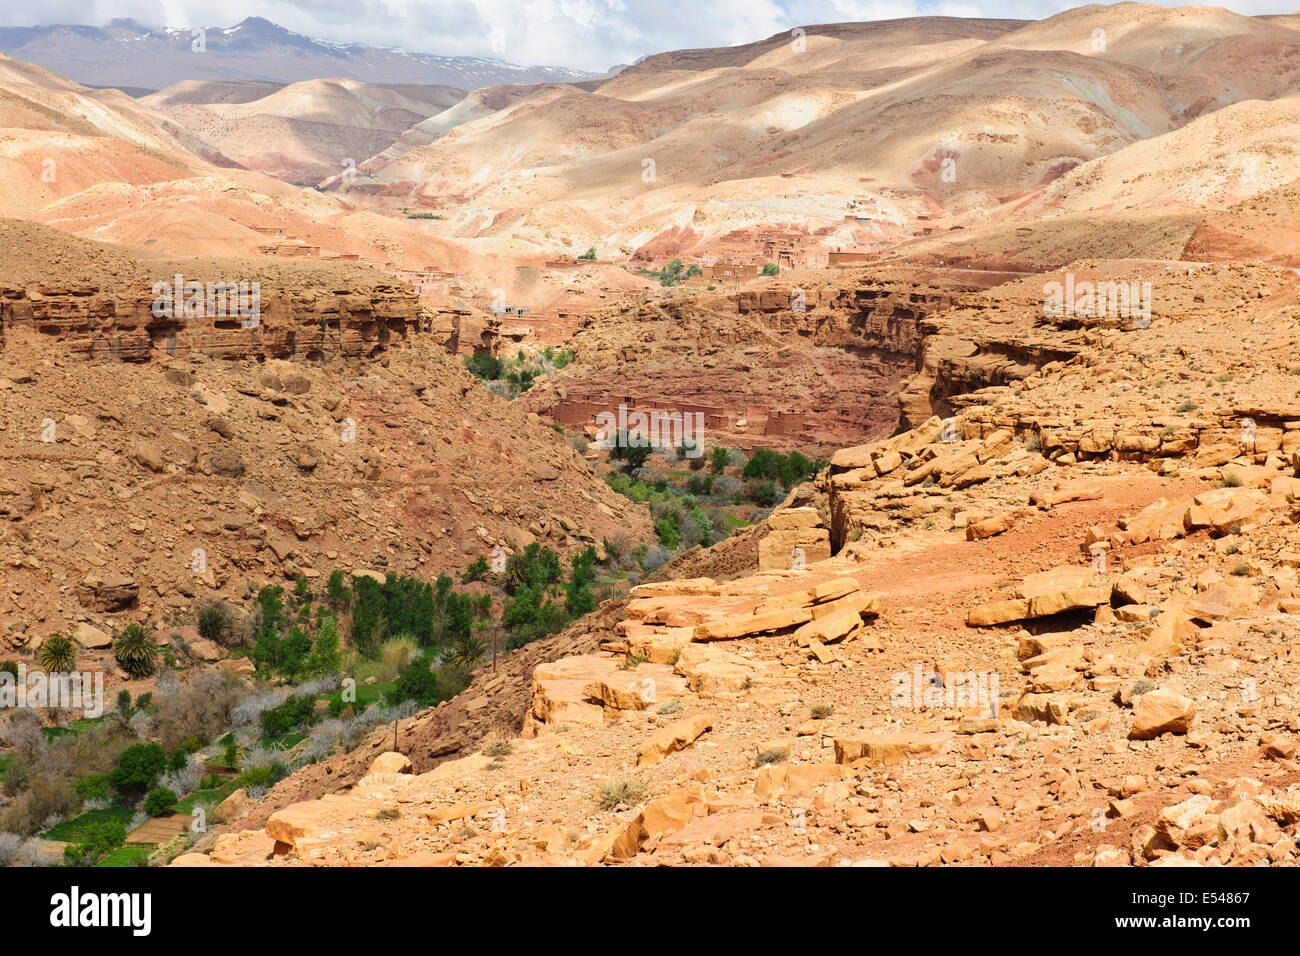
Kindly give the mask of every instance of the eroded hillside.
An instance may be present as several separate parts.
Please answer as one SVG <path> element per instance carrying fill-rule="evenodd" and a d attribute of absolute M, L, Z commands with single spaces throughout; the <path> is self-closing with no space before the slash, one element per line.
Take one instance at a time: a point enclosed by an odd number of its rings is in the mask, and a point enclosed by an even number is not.
<path fill-rule="evenodd" d="M 317 576 L 339 567 L 435 577 L 501 545 L 514 550 L 535 539 L 566 554 L 619 533 L 648 535 L 648 516 L 604 485 L 562 436 L 485 389 L 444 349 L 412 290 L 360 266 L 266 266 L 255 261 L 157 262 L 28 227 L 7 227 L 11 249 L 48 238 L 61 274 L 24 282 L 16 261 L 0 284 L 0 391 L 4 396 L 4 470 L 0 496 L 7 584 L 0 625 L 10 646 L 35 646 L 47 633 L 67 633 L 84 621 L 109 628 L 223 596 L 242 602 L 267 581 Z M 155 315 L 152 283 L 183 268 L 186 281 L 260 282 L 261 312 L 254 325 L 243 313 L 201 318 Z"/>
<path fill-rule="evenodd" d="M 1300 285 L 1289 269 L 1105 263 L 1108 271 L 1153 281 L 1151 316 L 1045 317 L 1027 285 L 1066 277 L 1055 273 L 979 293 L 922 320 L 924 364 L 909 392 L 941 412 L 889 438 L 840 450 L 813 490 L 801 489 L 758 530 L 761 571 L 728 569 L 637 586 L 601 646 L 531 667 L 531 705 L 508 741 L 464 747 L 454 759 L 387 753 L 382 732 L 346 766 L 345 789 L 297 803 L 292 778 L 264 798 L 252 827 L 223 832 L 177 863 L 215 865 L 929 864 L 1242 865 L 1294 863 L 1300 773 L 1295 765 L 1297 656 L 1300 391 L 1292 366 Z M 490 700 L 499 690 L 485 671 L 464 698 Z"/>

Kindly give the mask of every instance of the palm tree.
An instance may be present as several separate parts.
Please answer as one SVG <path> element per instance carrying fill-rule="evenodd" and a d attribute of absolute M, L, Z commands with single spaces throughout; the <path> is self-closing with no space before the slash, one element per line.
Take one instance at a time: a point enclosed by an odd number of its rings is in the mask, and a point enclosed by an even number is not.
<path fill-rule="evenodd" d="M 76 649 L 71 640 L 61 635 L 52 635 L 43 642 L 38 653 L 38 660 L 42 667 L 49 673 L 65 673 L 72 670 L 75 665 L 76 655 Z"/>
<path fill-rule="evenodd" d="M 199 610 L 197 618 L 197 626 L 200 636 L 219 643 L 225 643 L 224 638 L 229 627 L 229 620 L 222 608 L 216 604 L 210 604 Z"/>
<path fill-rule="evenodd" d="M 150 631 L 141 624 L 132 622 L 122 629 L 115 637 L 113 643 L 113 654 L 118 664 L 133 678 L 140 678 L 148 676 L 153 673 L 158 652 Z"/>
<path fill-rule="evenodd" d="M 485 645 L 478 637 L 471 633 L 457 637 L 455 642 L 442 653 L 442 660 L 446 664 L 471 670 L 479 664 L 487 652 Z"/>

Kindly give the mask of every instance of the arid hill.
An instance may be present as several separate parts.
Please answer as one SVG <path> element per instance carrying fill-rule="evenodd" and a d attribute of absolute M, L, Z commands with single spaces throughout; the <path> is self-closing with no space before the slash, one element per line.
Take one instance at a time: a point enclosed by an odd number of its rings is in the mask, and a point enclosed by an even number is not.
<path fill-rule="evenodd" d="M 785 226 L 811 234 L 800 252 L 815 259 L 830 250 L 886 248 L 922 231 L 1005 222 L 1030 223 L 1041 216 L 1074 213 L 1103 204 L 1215 208 L 1285 182 L 1300 172 L 1287 145 L 1292 124 L 1274 102 L 1291 91 L 1288 78 L 1300 62 L 1300 35 L 1284 21 L 1240 16 L 1221 9 L 1123 5 L 1082 7 L 1038 22 L 930 19 L 814 27 L 742 47 L 654 56 L 591 89 L 556 84 L 540 87 L 486 115 L 448 117 L 425 127 L 437 139 L 388 152 L 365 167 L 381 194 L 440 212 L 445 233 L 539 238 L 576 252 L 594 244 L 614 256 L 629 256 L 668 233 L 689 227 L 695 238 L 678 251 L 706 254 L 727 231 Z M 1199 171 L 1133 173 L 1152 156 L 1170 157 L 1166 135 L 1181 143 Z M 1234 137 L 1255 144 L 1233 161 L 1255 165 L 1253 179 L 1225 165 Z M 1103 182 L 1112 176 L 1134 199 L 1106 195 Z"/>
<path fill-rule="evenodd" d="M 451 87 L 361 83 L 350 79 L 309 80 L 280 87 L 256 98 L 202 102 L 196 97 L 217 95 L 212 89 L 195 90 L 192 84 L 181 84 L 181 90 L 171 88 L 141 99 L 142 103 L 162 112 L 240 165 L 287 181 L 310 184 L 335 176 L 389 147 L 404 131 L 464 99 L 464 92 Z M 266 152 L 269 142 L 277 145 L 274 153 Z"/>
<path fill-rule="evenodd" d="M 338 568 L 433 576 L 461 568 L 500 544 L 514 550 L 535 539 L 565 554 L 620 533 L 648 534 L 648 516 L 606 487 L 560 435 L 481 386 L 446 352 L 433 333 L 434 318 L 409 288 L 363 266 L 210 259 L 144 260 L 42 227 L 3 221 L 0 230 L 6 248 L 17 252 L 0 275 L 0 392 L 4 397 L 5 466 L 0 494 L 8 591 L 0 606 L 0 631 L 12 648 L 86 622 L 112 627 L 209 598 L 248 599 L 250 588 L 300 573 L 312 578 Z M 194 319 L 156 314 L 154 282 L 171 285 L 177 273 L 187 281 L 260 284 L 260 310 L 251 326 L 246 313 Z M 200 572 L 190 567 L 195 548 L 207 557 Z"/>

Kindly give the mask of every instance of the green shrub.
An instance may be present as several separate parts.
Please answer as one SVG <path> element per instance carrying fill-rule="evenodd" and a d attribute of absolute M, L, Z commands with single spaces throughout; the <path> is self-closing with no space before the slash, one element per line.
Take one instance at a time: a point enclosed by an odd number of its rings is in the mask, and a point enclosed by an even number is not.
<path fill-rule="evenodd" d="M 781 491 L 774 481 L 767 478 L 757 483 L 753 491 L 753 500 L 762 507 L 771 507 L 781 500 Z"/>
<path fill-rule="evenodd" d="M 786 488 L 791 488 L 798 484 L 815 476 L 827 463 L 821 460 L 811 460 L 796 450 L 788 455 L 782 455 L 765 448 L 756 449 L 744 467 L 742 476 L 747 479 L 772 479 L 778 481 Z"/>
<path fill-rule="evenodd" d="M 221 607 L 215 604 L 210 604 L 200 610 L 197 617 L 197 625 L 199 634 L 206 639 L 223 644 L 225 636 L 229 629 L 229 619 Z"/>
<path fill-rule="evenodd" d="M 121 822 L 89 823 L 84 830 L 84 838 L 82 843 L 65 846 L 63 859 L 71 865 L 92 864 L 97 863 L 115 849 L 125 844 L 126 828 Z"/>
<path fill-rule="evenodd" d="M 158 649 L 149 630 L 139 623 L 133 622 L 121 629 L 113 639 L 113 652 L 116 662 L 133 678 L 137 679 L 149 676 L 154 672 L 158 655 Z"/>
<path fill-rule="evenodd" d="M 697 264 L 686 268 L 680 258 L 674 258 L 660 270 L 655 271 L 643 269 L 637 270 L 642 274 L 648 275 L 657 281 L 663 286 L 670 287 L 691 276 L 702 275 L 702 270 Z"/>
<path fill-rule="evenodd" d="M 279 706 L 262 711 L 259 717 L 259 724 L 265 736 L 276 736 L 291 732 L 314 722 L 315 715 L 314 711 L 315 699 L 309 695 L 291 695 Z"/>
<path fill-rule="evenodd" d="M 687 491 L 692 494 L 697 495 L 703 495 L 710 494 L 713 486 L 714 476 L 710 474 L 697 473 L 691 475 L 687 482 Z"/>
<path fill-rule="evenodd" d="M 62 635 L 52 635 L 43 642 L 38 652 L 38 660 L 41 666 L 49 673 L 65 673 L 70 671 L 75 667 L 76 655 L 75 647 L 70 639 Z"/>
<path fill-rule="evenodd" d="M 500 380 L 503 376 L 502 361 L 486 352 L 477 352 L 472 355 L 465 357 L 464 362 L 465 366 L 472 374 L 481 379 L 492 381 Z"/>
<path fill-rule="evenodd" d="M 461 577 L 462 583 L 467 583 L 482 580 L 489 572 L 489 566 L 485 557 L 480 555 L 476 560 L 470 563 L 466 568 Z"/>
<path fill-rule="evenodd" d="M 144 812 L 153 817 L 168 815 L 174 812 L 178 799 L 177 795 L 170 789 L 165 787 L 157 787 L 149 792 L 145 798 L 143 806 Z"/>
<path fill-rule="evenodd" d="M 270 787 L 282 780 L 288 775 L 288 770 L 283 762 L 277 761 L 271 764 L 258 767 L 251 767 L 242 772 L 235 780 L 235 788 L 241 788 Z"/>
<path fill-rule="evenodd" d="M 399 670 L 393 689 L 384 696 L 390 705 L 395 705 L 411 700 L 421 707 L 429 707 L 441 701 L 437 676 L 431 670 L 428 661 L 420 655 L 413 658 Z"/>
<path fill-rule="evenodd" d="M 648 782 L 635 778 L 627 778 L 602 785 L 599 790 L 597 800 L 598 806 L 604 810 L 614 810 L 624 806 L 631 806 L 641 801 L 648 792 Z"/>
<path fill-rule="evenodd" d="M 103 800 L 108 797 L 109 785 L 109 775 L 105 773 L 92 773 L 76 781 L 72 785 L 75 793 L 84 801 Z"/>

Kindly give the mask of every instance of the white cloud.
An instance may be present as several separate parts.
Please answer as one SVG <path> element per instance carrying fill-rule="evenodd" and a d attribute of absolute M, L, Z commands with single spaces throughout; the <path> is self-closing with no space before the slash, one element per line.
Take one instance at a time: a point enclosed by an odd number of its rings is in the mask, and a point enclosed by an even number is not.
<path fill-rule="evenodd" d="M 48 0 L 38 8 L 25 10 L 12 5 L 0 11 L 0 25 L 13 26 L 59 23 L 103 24 L 114 17 L 132 17 L 150 26 L 229 26 L 248 16 L 260 16 L 308 36 L 437 54 L 491 56 L 523 64 L 559 65 L 597 71 L 650 54 L 677 49 L 732 45 L 761 39 L 799 25 L 928 15 L 1042 18 L 1077 5 L 1056 0 L 726 0 L 92 0 Z M 1286 0 L 1241 0 L 1231 8 L 1244 14 L 1292 12 Z"/>

